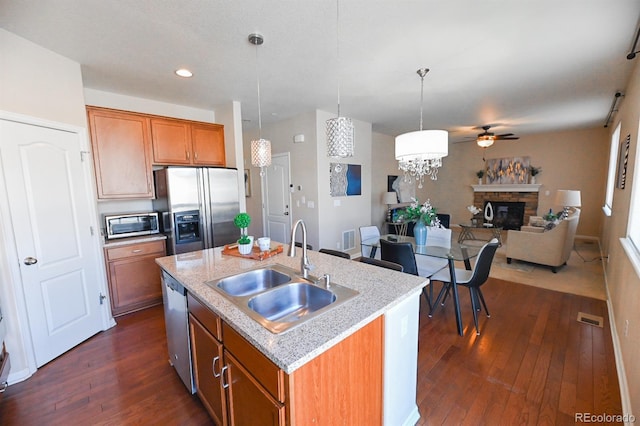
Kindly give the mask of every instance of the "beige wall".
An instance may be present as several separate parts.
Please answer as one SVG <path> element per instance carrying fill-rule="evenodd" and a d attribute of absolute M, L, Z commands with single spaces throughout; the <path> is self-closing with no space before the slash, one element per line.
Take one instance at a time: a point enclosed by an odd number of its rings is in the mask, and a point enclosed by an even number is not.
<path fill-rule="evenodd" d="M 640 182 L 633 181 L 633 174 L 636 167 L 636 152 L 638 148 L 638 126 L 640 119 L 640 67 L 636 58 L 635 69 L 622 101 L 610 127 L 611 133 L 621 122 L 621 139 L 624 140 L 630 134 L 630 146 L 626 189 L 615 189 L 614 194 L 612 216 L 604 218 L 604 225 L 601 235 L 604 254 L 609 256 L 605 266 L 605 271 L 610 305 L 617 334 L 614 337 L 614 344 L 618 344 L 626 374 L 626 379 L 629 392 L 629 412 L 637 417 L 640 412 L 640 344 L 640 278 L 621 245 L 620 238 L 625 237 L 627 230 L 631 192 Z M 626 320 L 628 323 L 628 334 L 624 334 Z"/>
<path fill-rule="evenodd" d="M 476 171 L 483 168 L 483 153 L 486 159 L 522 156 L 529 156 L 532 165 L 542 167 L 542 173 L 537 176 L 537 183 L 541 184 L 539 198 L 538 214 L 543 214 L 551 208 L 556 212 L 562 208 L 554 203 L 556 189 L 576 189 L 581 191 L 582 203 L 582 210 L 578 234 L 593 237 L 599 237 L 602 226 L 601 206 L 603 202 L 607 163 L 608 141 L 607 131 L 602 126 L 597 128 L 522 136 L 517 141 L 499 141 L 484 151 L 473 142 L 463 143 L 455 143 L 455 135 L 450 135 L 449 154 L 444 160 L 436 181 L 425 180 L 423 189 L 416 189 L 417 198 L 421 201 L 430 198 L 432 203 L 440 212 L 452 214 L 451 223 L 467 222 L 471 216 L 465 207 L 473 203 L 473 191 L 471 185 L 477 184 Z M 378 149 L 374 150 L 373 161 L 377 168 L 391 174 L 399 174 L 394 156 L 394 138 L 376 134 L 374 140 Z M 380 194 L 386 190 L 386 176 L 375 177 L 374 192 Z M 372 210 L 378 215 L 383 207 L 378 196 L 373 198 Z"/>

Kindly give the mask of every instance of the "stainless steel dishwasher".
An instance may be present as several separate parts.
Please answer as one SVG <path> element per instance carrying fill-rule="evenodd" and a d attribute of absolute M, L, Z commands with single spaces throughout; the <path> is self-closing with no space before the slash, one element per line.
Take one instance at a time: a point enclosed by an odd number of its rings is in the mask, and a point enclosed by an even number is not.
<path fill-rule="evenodd" d="M 176 370 L 181 379 L 187 388 L 192 394 L 196 391 L 194 383 L 191 365 L 191 352 L 190 348 L 187 303 L 186 290 L 180 283 L 163 270 L 162 279 L 163 297 L 169 362 Z"/>

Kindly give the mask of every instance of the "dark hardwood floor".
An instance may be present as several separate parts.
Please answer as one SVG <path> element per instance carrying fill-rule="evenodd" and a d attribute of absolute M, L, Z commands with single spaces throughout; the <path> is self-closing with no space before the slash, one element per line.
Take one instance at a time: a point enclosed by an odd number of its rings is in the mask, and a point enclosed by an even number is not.
<path fill-rule="evenodd" d="M 465 337 L 457 336 L 450 300 L 429 319 L 422 299 L 420 324 L 417 398 L 421 416 L 419 425 L 460 424 L 546 424 L 551 425 L 574 424 L 574 413 L 621 414 L 621 402 L 605 302 L 504 281 L 491 279 L 482 287 L 492 318 L 480 315 L 481 336 L 476 336 L 467 292 L 461 288 L 462 313 L 465 329 Z M 93 425 L 98 424 L 127 425 L 131 424 L 196 425 L 212 424 L 197 396 L 190 396 L 168 363 L 162 306 L 118 318 L 118 326 L 99 334 L 41 368 L 29 380 L 9 386 L 0 405 L 0 425 Z M 577 322 L 578 312 L 601 316 L 605 319 L 603 328 Z"/>

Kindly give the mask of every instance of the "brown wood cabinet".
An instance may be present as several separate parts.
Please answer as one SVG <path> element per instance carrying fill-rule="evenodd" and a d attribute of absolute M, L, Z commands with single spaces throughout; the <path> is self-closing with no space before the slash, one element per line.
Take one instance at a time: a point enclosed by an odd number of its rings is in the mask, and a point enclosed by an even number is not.
<path fill-rule="evenodd" d="M 153 163 L 157 165 L 190 165 L 213 166 L 225 166 L 224 127 L 221 125 L 172 119 L 152 118 L 151 123 Z"/>
<path fill-rule="evenodd" d="M 109 109 L 93 107 L 87 107 L 88 118 L 92 147 L 98 197 L 100 199 L 153 198 L 154 194 L 151 158 L 150 131 L 149 118 L 142 115 Z"/>
<path fill-rule="evenodd" d="M 112 313 L 115 317 L 162 303 L 161 275 L 159 266 L 155 263 L 155 259 L 166 255 L 165 240 L 155 240 L 157 241 L 142 242 L 113 247 L 105 248 L 105 258 L 107 265 L 107 271 Z"/>
<path fill-rule="evenodd" d="M 194 372 L 197 392 L 215 422 L 221 425 L 244 425 L 261 424 L 266 425 L 351 424 L 382 424 L 382 413 L 383 341 L 384 337 L 383 316 L 379 318 L 298 369 L 289 375 L 283 371 L 218 316 L 188 292 L 188 304 Z"/>

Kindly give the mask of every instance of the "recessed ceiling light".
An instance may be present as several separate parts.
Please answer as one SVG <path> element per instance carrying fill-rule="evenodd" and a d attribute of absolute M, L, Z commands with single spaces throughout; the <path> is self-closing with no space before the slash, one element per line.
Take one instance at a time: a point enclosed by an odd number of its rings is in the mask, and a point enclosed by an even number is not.
<path fill-rule="evenodd" d="M 193 76 L 193 73 L 187 69 L 182 68 L 175 71 L 175 72 L 178 76 L 188 78 Z"/>

